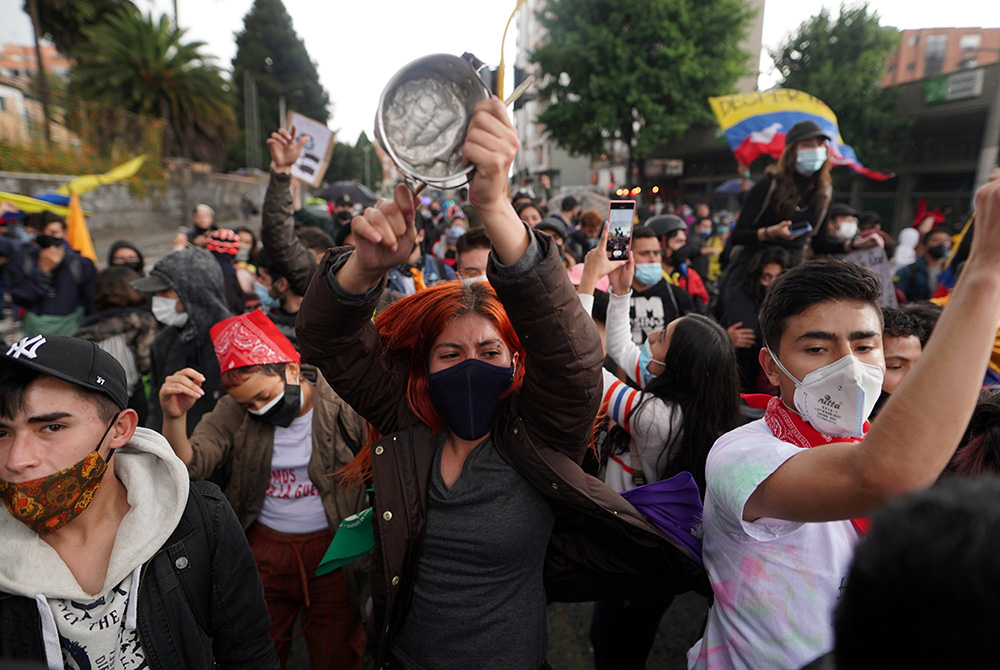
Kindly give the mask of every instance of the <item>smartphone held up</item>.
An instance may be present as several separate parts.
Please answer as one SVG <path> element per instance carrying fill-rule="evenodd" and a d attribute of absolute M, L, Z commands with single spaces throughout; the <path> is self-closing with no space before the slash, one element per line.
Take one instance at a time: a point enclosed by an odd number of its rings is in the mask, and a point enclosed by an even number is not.
<path fill-rule="evenodd" d="M 606 249 L 608 258 L 612 260 L 627 260 L 630 252 L 633 226 L 636 205 L 635 201 L 628 200 L 624 201 L 610 201 L 607 219 L 609 223 Z"/>

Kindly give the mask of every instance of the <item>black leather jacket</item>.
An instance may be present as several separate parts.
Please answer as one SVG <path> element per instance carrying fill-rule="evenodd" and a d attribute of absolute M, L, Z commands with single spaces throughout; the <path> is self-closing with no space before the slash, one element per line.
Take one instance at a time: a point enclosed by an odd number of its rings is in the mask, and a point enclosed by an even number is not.
<path fill-rule="evenodd" d="M 209 482 L 194 482 L 192 486 L 184 513 L 172 535 L 154 556 L 143 566 L 140 577 L 137 628 L 148 666 L 155 670 L 230 668 L 235 669 L 276 669 L 279 665 L 268 631 L 270 621 L 253 557 L 239 522 L 219 488 Z M 39 611 L 33 599 L 0 592 L 0 660 L 46 661 Z"/>

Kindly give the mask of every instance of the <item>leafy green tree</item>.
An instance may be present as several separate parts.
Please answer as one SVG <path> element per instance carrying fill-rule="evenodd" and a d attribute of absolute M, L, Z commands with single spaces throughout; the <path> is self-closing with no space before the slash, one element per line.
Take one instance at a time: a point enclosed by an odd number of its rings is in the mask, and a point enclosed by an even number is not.
<path fill-rule="evenodd" d="M 899 34 L 895 28 L 879 26 L 879 15 L 865 4 L 858 6 L 842 6 L 835 20 L 826 8 L 804 23 L 775 50 L 770 54 L 783 78 L 782 87 L 807 92 L 828 104 L 837 116 L 841 134 L 845 142 L 854 148 L 861 162 L 870 168 L 888 170 L 898 164 L 899 142 L 912 122 L 895 114 L 898 97 L 897 91 L 880 87 L 887 56 L 898 46 Z"/>
<path fill-rule="evenodd" d="M 121 11 L 101 23 L 84 30 L 88 41 L 74 51 L 77 62 L 70 75 L 70 94 L 99 103 L 110 109 L 119 108 L 129 112 L 164 119 L 168 131 L 163 146 L 166 154 L 219 163 L 221 159 L 223 142 L 235 139 L 235 121 L 227 84 L 220 71 L 202 51 L 202 42 L 183 42 L 185 31 L 176 27 L 165 14 L 155 21 L 150 14 L 143 16 L 131 11 Z"/>
<path fill-rule="evenodd" d="M 547 78 L 538 98 L 549 102 L 538 118 L 558 144 L 573 154 L 591 156 L 611 151 L 614 140 L 627 145 L 630 169 L 655 148 L 684 133 L 692 125 L 712 120 L 706 97 L 731 92 L 732 85 L 746 70 L 747 54 L 739 48 L 751 11 L 742 0 L 620 0 L 611 4 L 605 0 L 550 0 L 539 17 L 548 34 L 546 43 L 535 50 L 531 57 Z"/>
<path fill-rule="evenodd" d="M 372 143 L 366 134 L 362 132 L 354 146 L 347 143 L 336 142 L 332 152 L 330 164 L 324 176 L 324 181 L 328 182 L 341 181 L 357 181 L 361 183 L 366 183 L 366 148 L 367 148 L 368 176 L 370 183 L 366 184 L 374 191 L 378 191 L 381 186 L 383 179 L 381 164 L 377 153 Z"/>
<path fill-rule="evenodd" d="M 39 22 L 39 31 L 41 35 L 50 39 L 58 50 L 69 55 L 73 49 L 88 41 L 85 33 L 87 29 L 104 22 L 106 18 L 123 10 L 138 13 L 135 4 L 129 0 L 25 0 L 24 11 L 31 16 L 31 5 L 36 3 Z"/>
<path fill-rule="evenodd" d="M 279 119 L 280 100 L 284 99 L 287 110 L 298 112 L 323 123 L 329 120 L 329 95 L 320 83 L 315 64 L 310 59 L 303 40 L 295 32 L 292 21 L 281 0 L 256 0 L 244 20 L 244 29 L 236 35 L 237 53 L 232 62 L 234 87 L 237 95 L 236 109 L 239 126 L 245 133 L 253 124 L 248 124 L 245 96 L 245 86 L 247 75 L 255 82 L 257 90 L 257 123 L 260 130 L 259 139 L 262 157 L 268 155 L 264 143 L 269 134 L 286 121 Z M 242 146 L 230 155 L 236 163 L 233 167 L 245 165 L 246 158 Z"/>

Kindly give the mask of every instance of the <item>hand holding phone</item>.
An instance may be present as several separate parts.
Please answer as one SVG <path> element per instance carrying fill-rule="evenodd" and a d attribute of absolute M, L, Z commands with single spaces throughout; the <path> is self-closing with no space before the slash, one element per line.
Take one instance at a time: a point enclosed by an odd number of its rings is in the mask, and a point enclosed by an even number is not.
<path fill-rule="evenodd" d="M 811 232 L 813 228 L 809 221 L 801 221 L 793 223 L 792 224 L 789 229 L 789 233 L 792 235 L 799 235 L 805 233 Z"/>
<path fill-rule="evenodd" d="M 612 260 L 627 260 L 629 256 L 636 203 L 630 200 L 624 201 L 610 201 L 608 215 L 608 231 L 606 247 L 607 257 Z"/>

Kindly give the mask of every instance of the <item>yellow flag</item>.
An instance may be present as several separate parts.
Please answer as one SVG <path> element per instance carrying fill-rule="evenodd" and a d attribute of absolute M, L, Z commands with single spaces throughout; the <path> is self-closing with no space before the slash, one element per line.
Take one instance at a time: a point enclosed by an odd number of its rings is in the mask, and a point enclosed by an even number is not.
<path fill-rule="evenodd" d="M 82 255 L 93 261 L 96 267 L 98 262 L 94 245 L 86 223 L 78 194 L 74 192 L 70 197 L 69 213 L 66 217 L 66 240 L 70 246 Z"/>
<path fill-rule="evenodd" d="M 55 205 L 51 203 L 24 195 L 2 192 L 0 192 L 0 202 L 5 201 L 10 202 L 15 205 L 18 209 L 26 213 L 36 213 L 46 211 L 50 211 L 62 217 L 67 217 L 69 213 L 69 209 L 64 206 Z"/>
<path fill-rule="evenodd" d="M 63 195 L 69 195 L 74 193 L 82 194 L 97 188 L 98 186 L 128 179 L 136 174 L 148 156 L 143 154 L 111 169 L 102 175 L 83 175 L 59 188 L 56 192 Z"/>

